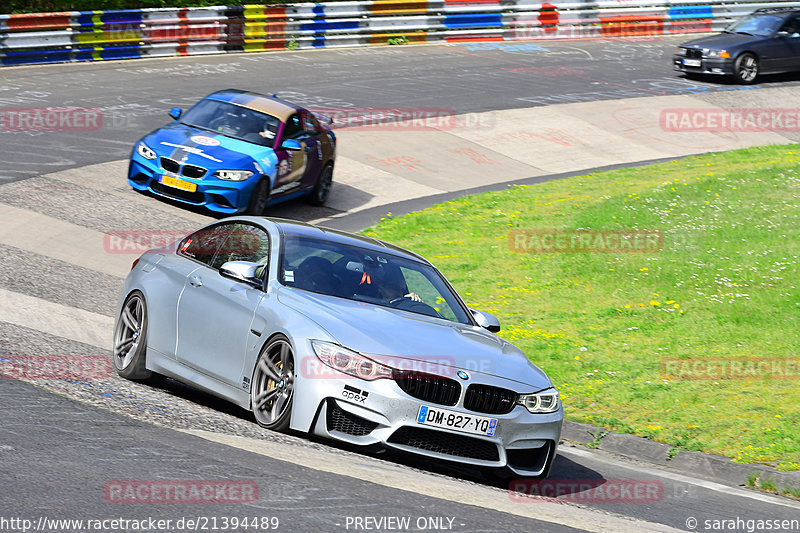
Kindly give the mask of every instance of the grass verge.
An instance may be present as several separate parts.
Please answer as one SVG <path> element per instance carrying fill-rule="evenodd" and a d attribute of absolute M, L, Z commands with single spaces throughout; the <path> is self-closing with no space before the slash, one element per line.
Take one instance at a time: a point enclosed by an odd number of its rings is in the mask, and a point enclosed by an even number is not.
<path fill-rule="evenodd" d="M 363 233 L 412 249 L 436 263 L 470 305 L 498 315 L 504 328 L 499 334 L 520 347 L 549 374 L 562 394 L 568 418 L 660 441 L 680 449 L 718 453 L 744 463 L 759 462 L 785 470 L 800 470 L 800 368 L 800 300 L 798 258 L 800 251 L 800 145 L 755 148 L 700 156 L 650 166 L 603 172 L 465 197 L 401 217 L 387 217 Z M 514 230 L 658 230 L 663 238 L 662 249 L 643 253 L 537 253 L 512 251 Z"/>

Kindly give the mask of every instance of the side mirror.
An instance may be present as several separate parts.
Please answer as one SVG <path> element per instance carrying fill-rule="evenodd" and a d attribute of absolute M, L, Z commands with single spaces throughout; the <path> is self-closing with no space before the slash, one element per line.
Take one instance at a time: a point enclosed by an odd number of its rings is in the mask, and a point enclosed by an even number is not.
<path fill-rule="evenodd" d="M 496 333 L 500 331 L 501 329 L 499 321 L 496 317 L 486 312 L 475 309 L 470 309 L 471 312 L 478 325 L 491 332 Z"/>
<path fill-rule="evenodd" d="M 281 144 L 281 148 L 292 151 L 297 151 L 302 150 L 302 146 L 300 142 L 294 139 L 287 139 Z"/>
<path fill-rule="evenodd" d="M 219 270 L 220 274 L 224 277 L 248 284 L 255 287 L 262 287 L 262 282 L 256 275 L 257 270 L 263 264 L 244 261 L 228 261 L 221 266 Z"/>
<path fill-rule="evenodd" d="M 174 107 L 173 109 L 172 107 L 168 113 L 173 119 L 178 120 L 182 113 L 182 109 L 178 107 Z"/>

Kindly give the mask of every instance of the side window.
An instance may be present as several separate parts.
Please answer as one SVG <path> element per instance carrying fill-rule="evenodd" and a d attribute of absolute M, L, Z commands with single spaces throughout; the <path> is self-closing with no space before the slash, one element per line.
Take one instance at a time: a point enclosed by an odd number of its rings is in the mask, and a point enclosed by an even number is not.
<path fill-rule="evenodd" d="M 263 229 L 249 224 L 238 223 L 232 225 L 232 229 L 228 234 L 224 242 L 217 252 L 209 266 L 218 270 L 223 264 L 229 261 L 244 261 L 258 263 L 267 266 L 269 259 L 270 245 L 269 236 Z"/>
<path fill-rule="evenodd" d="M 302 111 L 302 117 L 303 127 L 306 133 L 313 135 L 315 135 L 323 130 L 320 125 L 315 116 L 311 113 L 307 111 Z"/>
<path fill-rule="evenodd" d="M 269 262 L 269 235 L 261 228 L 247 224 L 234 224 L 224 243 L 219 249 L 216 256 L 209 266 L 216 270 L 229 261 L 247 261 L 251 263 L 260 263 L 266 267 Z M 259 276 L 263 270 L 259 269 Z"/>
<path fill-rule="evenodd" d="M 210 266 L 218 250 L 232 228 L 232 224 L 222 224 L 197 231 L 184 239 L 179 245 L 178 250 L 178 254 L 185 256 Z"/>
<path fill-rule="evenodd" d="M 780 31 L 784 31 L 788 33 L 790 38 L 791 37 L 795 38 L 800 37 L 800 16 L 793 16 L 788 19 L 780 29 Z"/>
<path fill-rule="evenodd" d="M 284 132 L 284 139 L 297 139 L 301 138 L 305 135 L 302 124 L 300 119 L 299 114 L 295 113 L 289 117 L 286 122 Z"/>

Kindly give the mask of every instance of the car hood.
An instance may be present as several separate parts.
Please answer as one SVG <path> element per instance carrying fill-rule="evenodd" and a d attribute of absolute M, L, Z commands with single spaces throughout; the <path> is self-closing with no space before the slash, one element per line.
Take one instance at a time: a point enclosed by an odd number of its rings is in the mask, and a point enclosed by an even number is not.
<path fill-rule="evenodd" d="M 259 170 L 253 166 L 256 161 L 266 173 L 275 166 L 276 158 L 273 149 L 184 125 L 178 122 L 173 122 L 147 135 L 142 141 L 160 156 L 167 157 L 190 164 L 207 168 L 211 170 L 226 169 Z"/>
<path fill-rule="evenodd" d="M 329 334 L 337 343 L 395 368 L 428 371 L 445 375 L 455 374 L 455 369 L 464 369 L 473 373 L 495 376 L 525 384 L 533 392 L 551 387 L 552 383 L 545 373 L 530 361 L 520 349 L 478 326 L 460 324 L 367 303 L 313 293 L 298 289 L 281 287 L 278 292 L 278 301 L 312 320 Z"/>
<path fill-rule="evenodd" d="M 726 49 L 746 43 L 750 43 L 764 39 L 763 37 L 742 34 L 726 33 L 714 34 L 716 35 L 707 36 L 685 42 L 679 46 L 689 48 L 696 48 L 700 49 L 704 48 L 718 50 Z"/>

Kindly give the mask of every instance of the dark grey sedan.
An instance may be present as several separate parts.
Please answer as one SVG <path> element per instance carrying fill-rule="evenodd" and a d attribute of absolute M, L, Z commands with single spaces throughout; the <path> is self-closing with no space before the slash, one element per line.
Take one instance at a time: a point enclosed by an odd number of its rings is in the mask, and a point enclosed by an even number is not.
<path fill-rule="evenodd" d="M 681 44 L 676 49 L 673 58 L 674 69 L 690 75 L 724 75 L 733 76 L 738 82 L 747 84 L 754 83 L 761 74 L 786 72 L 800 70 L 800 7 L 790 8 L 763 8 L 733 23 L 720 34 L 698 38 Z"/>

